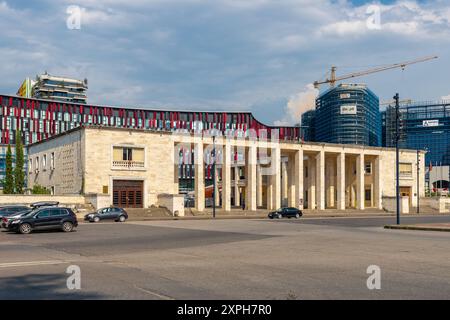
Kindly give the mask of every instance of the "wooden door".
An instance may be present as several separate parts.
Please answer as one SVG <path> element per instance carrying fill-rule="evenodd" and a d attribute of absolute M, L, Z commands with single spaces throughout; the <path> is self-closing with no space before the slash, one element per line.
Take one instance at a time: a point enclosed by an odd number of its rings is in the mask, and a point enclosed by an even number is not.
<path fill-rule="evenodd" d="M 124 208 L 143 208 L 143 181 L 133 180 L 113 180 L 113 205 Z"/>

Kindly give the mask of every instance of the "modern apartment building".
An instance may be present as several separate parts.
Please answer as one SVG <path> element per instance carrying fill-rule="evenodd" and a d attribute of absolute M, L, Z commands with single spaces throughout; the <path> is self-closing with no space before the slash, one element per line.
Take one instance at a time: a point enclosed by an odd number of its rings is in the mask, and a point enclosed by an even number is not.
<path fill-rule="evenodd" d="M 2 144 L 15 144 L 15 136 L 16 130 L 20 130 L 25 145 L 37 142 L 83 125 L 95 125 L 108 127 L 125 128 L 167 132 L 178 130 L 188 133 L 216 130 L 222 133 L 228 132 L 237 136 L 243 136 L 254 134 L 261 138 L 272 139 L 272 129 L 276 129 L 280 140 L 293 140 L 298 141 L 300 136 L 300 127 L 275 127 L 262 124 L 249 112 L 213 112 L 191 111 L 175 111 L 152 109 L 91 105 L 69 102 L 39 99 L 29 99 L 16 96 L 0 95 L 0 128 Z M 184 179 L 180 184 L 180 189 L 189 190 L 193 188 L 193 172 L 190 164 L 180 166 L 180 173 Z M 193 156 L 186 153 L 186 157 Z M 236 157 L 241 157 L 237 153 Z M 209 172 L 209 181 L 211 177 Z"/>
<path fill-rule="evenodd" d="M 85 104 L 87 101 L 87 93 L 88 86 L 87 79 L 81 80 L 63 77 L 53 76 L 46 73 L 37 76 L 32 88 L 32 97 L 39 99 L 46 99 L 64 102 L 67 103 L 78 103 Z"/>

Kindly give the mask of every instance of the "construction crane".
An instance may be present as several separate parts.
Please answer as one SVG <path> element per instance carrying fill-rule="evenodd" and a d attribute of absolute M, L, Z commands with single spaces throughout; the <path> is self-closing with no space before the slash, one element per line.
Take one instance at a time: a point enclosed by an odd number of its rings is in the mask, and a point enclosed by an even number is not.
<path fill-rule="evenodd" d="M 403 71 L 406 66 L 423 62 L 439 58 L 437 56 L 429 56 L 418 59 L 404 62 L 403 62 L 375 68 L 349 74 L 337 77 L 336 74 L 337 67 L 332 65 L 330 78 L 322 81 L 314 81 L 314 87 L 318 89 L 321 84 L 329 83 L 331 87 L 334 87 L 336 82 L 342 80 L 349 79 L 366 75 L 383 71 L 398 68 L 402 68 Z"/>

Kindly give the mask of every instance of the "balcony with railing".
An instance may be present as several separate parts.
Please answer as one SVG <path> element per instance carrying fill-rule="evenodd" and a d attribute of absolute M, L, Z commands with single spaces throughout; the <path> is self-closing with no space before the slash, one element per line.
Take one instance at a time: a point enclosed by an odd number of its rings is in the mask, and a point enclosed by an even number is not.
<path fill-rule="evenodd" d="M 115 161 L 117 160 L 113 161 L 112 166 L 113 169 L 130 170 L 140 170 L 145 169 L 145 165 L 144 161 L 123 160 L 121 160 Z"/>

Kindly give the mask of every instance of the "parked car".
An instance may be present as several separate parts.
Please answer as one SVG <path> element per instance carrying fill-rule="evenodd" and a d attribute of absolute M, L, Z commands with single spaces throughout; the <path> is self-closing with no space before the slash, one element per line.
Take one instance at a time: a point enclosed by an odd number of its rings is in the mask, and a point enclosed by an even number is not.
<path fill-rule="evenodd" d="M 191 196 L 186 195 L 184 198 L 184 207 L 187 208 L 191 208 L 195 207 L 195 198 Z"/>
<path fill-rule="evenodd" d="M 25 215 L 31 212 L 32 210 L 33 209 L 29 208 L 27 210 L 12 214 L 8 216 L 5 216 L 1 217 L 0 222 L 1 220 L 1 227 L 3 228 L 7 228 L 8 222 L 11 220 L 13 220 Z"/>
<path fill-rule="evenodd" d="M 0 206 L 0 214 L 1 228 L 7 223 L 8 219 L 13 219 L 18 217 L 33 210 L 38 208 L 45 207 L 57 206 L 60 202 L 52 201 L 42 201 L 40 202 L 36 202 L 29 205 L 31 206 L 15 204 L 17 205 L 10 205 Z M 1 218 L 9 218 L 5 220 Z"/>
<path fill-rule="evenodd" d="M 284 217 L 292 218 L 290 217 L 300 218 L 302 215 L 302 211 L 296 208 L 292 207 L 284 207 L 272 212 L 271 211 L 268 215 L 269 218 L 271 219 L 278 218 L 280 219 Z"/>
<path fill-rule="evenodd" d="M 0 218 L 16 214 L 22 211 L 25 211 L 30 210 L 30 207 L 29 207 L 25 205 L 8 205 L 4 206 L 0 206 Z"/>
<path fill-rule="evenodd" d="M 101 220 L 113 220 L 117 222 L 124 222 L 128 219 L 128 215 L 126 211 L 122 208 L 116 207 L 106 207 L 108 208 L 103 208 L 99 209 L 95 212 L 86 214 L 84 217 L 85 222 L 86 221 L 93 222 L 98 222 Z"/>
<path fill-rule="evenodd" d="M 33 230 L 48 229 L 60 229 L 65 232 L 70 232 L 79 225 L 75 214 L 70 208 L 60 207 L 40 207 L 13 219 L 7 218 L 2 219 L 7 219 L 6 228 L 10 231 L 26 234 L 30 234 Z"/>

